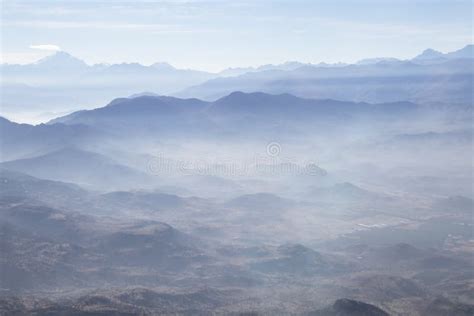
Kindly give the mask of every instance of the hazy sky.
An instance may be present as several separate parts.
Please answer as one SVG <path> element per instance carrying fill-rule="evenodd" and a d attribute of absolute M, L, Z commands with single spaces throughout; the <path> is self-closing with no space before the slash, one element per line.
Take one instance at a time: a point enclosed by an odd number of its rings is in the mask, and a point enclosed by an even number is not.
<path fill-rule="evenodd" d="M 31 62 L 49 54 L 56 49 L 62 49 L 90 63 L 138 62 L 148 64 L 159 61 L 165 61 L 182 68 L 193 68 L 213 71 L 228 67 L 256 65 L 294 60 L 305 62 L 352 62 L 363 58 L 387 56 L 402 58 L 410 58 L 429 47 L 443 51 L 452 51 L 472 42 L 473 2 L 452 0 L 377 0 L 367 1 L 343 0 L 335 1 L 299 0 L 277 1 L 200 1 L 196 0 L 156 1 L 137 0 L 131 1 L 64 0 L 60 1 L 38 0 L 23 1 L 2 0 L 2 62 L 15 63 Z"/>

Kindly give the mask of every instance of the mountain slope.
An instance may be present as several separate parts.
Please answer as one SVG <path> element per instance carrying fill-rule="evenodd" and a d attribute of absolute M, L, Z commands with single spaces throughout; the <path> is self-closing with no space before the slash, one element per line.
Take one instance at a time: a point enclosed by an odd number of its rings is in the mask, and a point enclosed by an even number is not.
<path fill-rule="evenodd" d="M 87 191 L 73 184 L 36 178 L 25 174 L 4 169 L 0 169 L 0 198 L 3 200 L 23 198 L 40 201 L 54 207 L 71 207 L 82 204 L 84 203 L 89 194 Z"/>
<path fill-rule="evenodd" d="M 20 124 L 12 122 L 0 116 L 0 132 L 2 136 L 0 140 L 0 161 L 6 161 L 20 158 L 29 157 L 57 149 L 66 146 L 70 146 L 79 145 L 91 139 L 98 139 L 103 135 L 95 129 L 84 125 L 79 125 L 71 124 L 67 125 L 61 124 L 42 124 L 38 125 Z"/>
<path fill-rule="evenodd" d="M 106 189 L 108 190 L 135 187 L 146 187 L 152 184 L 154 179 L 149 175 L 119 164 L 109 158 L 99 154 L 74 148 L 64 148 L 43 155 L 30 158 L 15 160 L 2 163 L 1 165 L 4 169 L 25 173 L 39 178 L 76 183 L 86 187 Z"/>

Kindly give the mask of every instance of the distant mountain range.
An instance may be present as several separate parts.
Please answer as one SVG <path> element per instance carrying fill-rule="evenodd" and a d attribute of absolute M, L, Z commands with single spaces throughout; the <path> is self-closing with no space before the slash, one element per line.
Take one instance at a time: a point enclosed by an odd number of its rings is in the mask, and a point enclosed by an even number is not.
<path fill-rule="evenodd" d="M 290 93 L 301 97 L 322 98 L 376 103 L 400 101 L 410 101 L 420 103 L 448 103 L 448 94 L 450 103 L 464 104 L 470 100 L 470 88 L 472 81 L 473 45 L 469 45 L 455 52 L 443 53 L 429 49 L 410 60 L 400 60 L 393 58 L 375 58 L 362 60 L 355 64 L 329 64 L 323 63 L 315 64 L 292 61 L 277 65 L 265 65 L 258 67 L 230 68 L 217 73 L 185 69 L 178 69 L 167 63 L 157 63 L 147 66 L 138 63 L 104 64 L 88 65 L 83 61 L 65 52 L 58 52 L 31 64 L 23 65 L 0 64 L 2 75 L 1 85 L 3 92 L 2 115 L 12 118 L 29 121 L 44 120 L 45 116 L 51 118 L 56 114 L 48 112 L 61 112 L 96 107 L 116 97 L 140 94 L 147 90 L 148 94 L 173 95 L 183 97 L 196 97 L 208 100 L 213 100 L 238 90 L 247 92 Z"/>
<path fill-rule="evenodd" d="M 431 49 L 427 49 L 413 59 L 413 61 L 419 62 L 422 61 L 438 62 L 451 59 L 470 59 L 474 58 L 474 45 L 468 45 L 463 48 L 452 52 L 444 53 Z"/>
<path fill-rule="evenodd" d="M 300 97 L 322 99 L 331 99 L 351 101 L 376 103 L 406 101 L 430 105 L 471 106 L 474 62 L 472 51 L 473 46 L 470 45 L 456 52 L 444 54 L 427 51 L 411 60 L 404 61 L 391 58 L 380 58 L 363 60 L 356 64 L 336 67 L 322 67 L 311 65 L 306 65 L 290 70 L 270 70 L 255 72 L 248 72 L 238 76 L 211 79 L 203 83 L 183 90 L 175 95 L 183 97 L 196 97 L 207 100 L 213 100 L 236 90 L 247 92 L 289 93 Z"/>
<path fill-rule="evenodd" d="M 1 65 L 3 94 L 3 113 L 54 112 L 96 107 L 118 96 L 124 96 L 145 91 L 153 91 L 162 94 L 168 94 L 174 91 L 182 89 L 188 86 L 198 84 L 215 77 L 214 74 L 199 71 L 178 69 L 163 63 L 159 63 L 147 66 L 136 63 L 128 63 L 107 65 L 103 64 L 89 65 L 65 52 L 58 52 L 33 64 L 21 65 Z"/>
<path fill-rule="evenodd" d="M 298 129 L 319 130 L 326 128 L 339 129 L 340 123 L 345 122 L 346 127 L 355 122 L 366 119 L 383 121 L 414 114 L 420 108 L 415 104 L 408 102 L 374 104 L 337 101 L 333 100 L 316 100 L 300 98 L 289 94 L 274 95 L 263 93 L 252 93 L 234 92 L 213 102 L 208 102 L 197 99 L 183 99 L 171 97 L 142 96 L 134 98 L 123 98 L 114 100 L 105 107 L 77 112 L 52 120 L 49 124 L 84 126 L 123 137 L 138 135 L 144 139 L 152 137 L 171 139 L 178 137 L 192 138 L 219 139 L 231 137 L 274 135 L 297 135 Z"/>
<path fill-rule="evenodd" d="M 384 57 L 376 58 L 362 59 L 356 63 L 360 65 L 365 64 L 390 63 L 394 63 L 406 61 L 411 61 L 415 63 L 425 64 L 428 63 L 438 63 L 443 62 L 448 60 L 459 59 L 470 59 L 474 58 L 474 45 L 466 45 L 465 47 L 455 51 L 445 53 L 429 48 L 425 50 L 421 53 L 413 58 L 409 60 L 403 60 L 391 57 Z"/>
<path fill-rule="evenodd" d="M 281 64 L 267 64 L 256 67 L 248 67 L 228 68 L 218 72 L 210 72 L 188 69 L 179 69 L 166 62 L 157 62 L 148 66 L 136 63 L 107 64 L 103 63 L 90 65 L 86 63 L 82 60 L 64 51 L 59 51 L 33 63 L 21 65 L 15 64 L 0 64 L 3 71 L 18 71 L 20 75 L 22 72 L 48 70 L 54 68 L 55 72 L 85 71 L 120 72 L 137 72 L 141 71 L 153 73 L 157 71 L 165 73 L 182 72 L 198 74 L 206 74 L 210 76 L 220 76 L 224 77 L 240 75 L 249 72 L 256 72 L 272 70 L 278 70 L 289 71 L 308 66 L 320 68 L 331 67 L 342 67 L 350 65 L 346 63 L 336 63 L 330 64 L 322 62 L 317 64 L 294 61 L 288 61 Z M 409 61 L 416 62 L 430 60 L 434 62 L 451 59 L 467 59 L 474 58 L 474 45 L 470 44 L 461 49 L 451 52 L 445 53 L 429 48 L 413 58 L 408 60 L 403 60 L 391 57 L 370 58 L 360 60 L 355 64 L 374 64 L 382 62 L 394 62 Z"/>
<path fill-rule="evenodd" d="M 300 135 L 309 135 L 314 132 L 324 135 L 328 133 L 339 134 L 354 125 L 362 125 L 367 121 L 373 126 L 394 120 L 415 119 L 417 114 L 423 108 L 411 102 L 397 102 L 374 104 L 359 102 L 338 101 L 329 99 L 319 100 L 301 98 L 288 94 L 278 94 L 234 92 L 213 102 L 204 101 L 194 98 L 186 99 L 164 96 L 152 96 L 146 95 L 130 98 L 119 98 L 112 101 L 108 105 L 91 110 L 81 110 L 52 120 L 46 124 L 35 125 L 18 124 L 0 117 L 0 129 L 3 133 L 1 162 L 34 157 L 65 148 L 77 148 L 94 149 L 100 141 L 102 149 L 127 139 L 137 146 L 149 146 L 150 142 L 168 142 L 178 138 L 210 140 L 227 140 L 236 138 L 249 137 L 256 139 L 283 139 Z"/>

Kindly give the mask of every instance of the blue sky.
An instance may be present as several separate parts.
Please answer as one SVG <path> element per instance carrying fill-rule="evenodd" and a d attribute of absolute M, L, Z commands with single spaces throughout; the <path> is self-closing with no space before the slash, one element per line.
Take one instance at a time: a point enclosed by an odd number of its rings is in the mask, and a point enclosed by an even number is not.
<path fill-rule="evenodd" d="M 472 42 L 473 1 L 402 0 L 320 1 L 314 0 L 262 1 L 200 1 L 196 0 L 154 1 L 137 0 L 131 1 L 82 0 L 46 1 L 42 0 L 28 1 L 2 0 L 2 62 L 15 63 L 27 63 L 52 53 L 53 49 L 62 49 L 90 63 L 139 62 L 145 64 L 164 61 L 181 68 L 191 68 L 215 71 L 228 67 L 251 66 L 295 60 L 306 62 L 353 62 L 363 58 L 391 56 L 401 58 L 410 58 L 429 47 L 445 52 L 458 49 Z"/>

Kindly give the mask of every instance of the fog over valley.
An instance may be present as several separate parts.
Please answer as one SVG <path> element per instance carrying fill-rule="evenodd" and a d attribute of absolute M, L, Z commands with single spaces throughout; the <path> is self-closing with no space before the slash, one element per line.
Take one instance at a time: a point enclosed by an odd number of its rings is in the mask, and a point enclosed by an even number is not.
<path fill-rule="evenodd" d="M 423 49 L 411 58 L 369 57 L 354 63 L 293 61 L 211 71 L 184 69 L 165 63 L 88 63 L 54 44 L 31 45 L 30 49 L 47 50 L 49 55 L 31 63 L 1 62 L 0 151 L 0 315 L 289 315 L 368 316 L 391 315 L 436 316 L 474 314 L 473 163 L 473 45 L 463 40 L 456 50 Z M 315 22 L 332 25 L 334 37 L 341 22 L 308 17 L 306 12 L 318 12 L 311 3 L 275 3 L 271 10 L 266 2 L 215 3 L 211 8 L 200 2 L 138 2 L 136 8 L 125 2 L 113 6 L 99 1 L 93 11 L 91 2 L 55 5 L 43 0 L 37 5 L 24 2 L 4 4 L 10 15 L 4 25 L 7 41 L 4 59 L 23 56 L 11 34 L 30 41 L 24 30 L 38 29 L 38 40 L 46 34 L 69 43 L 62 30 L 78 36 L 79 30 L 91 28 L 90 39 L 110 33 L 111 51 L 120 37 L 132 41 L 129 32 L 153 33 L 163 37 L 163 47 L 172 34 L 179 49 L 182 36 L 209 37 L 234 34 L 236 43 L 252 26 L 259 35 L 262 19 L 279 30 L 289 16 L 309 27 L 290 31 L 295 40 L 311 31 Z M 394 38 L 431 36 L 429 31 L 376 24 Z M 350 35 L 361 29 L 384 41 L 368 24 L 357 23 L 338 11 Z M 38 17 L 67 15 L 73 20 L 42 21 L 32 16 L 29 24 L 16 15 L 33 6 Z M 234 13 L 253 13 L 242 29 L 230 31 Z M 249 35 L 248 43 L 256 55 L 266 53 L 267 39 L 262 36 L 262 44 Z M 166 26 L 149 23 L 156 9 L 167 11 Z M 110 19 L 104 8 L 119 13 L 125 24 Z M 202 48 L 197 46 L 188 59 L 201 60 Z M 215 25 L 224 12 L 229 16 L 222 30 Z M 228 41 L 222 41 L 222 52 L 234 57 Z M 132 55 L 136 47 L 124 47 L 117 56 Z M 410 51 L 402 44 L 393 56 L 405 56 Z M 202 40 L 211 55 L 218 47 Z M 354 57 L 357 51 L 349 39 L 340 49 L 354 48 Z M 360 18 L 362 13 L 354 5 L 345 4 Z M 191 30 L 174 27 L 173 19 Z M 104 54 L 91 44 L 91 54 Z M 155 42 L 140 47 L 152 51 Z M 260 16 L 264 7 L 274 14 Z M 453 35 L 452 44 L 465 37 Z"/>

